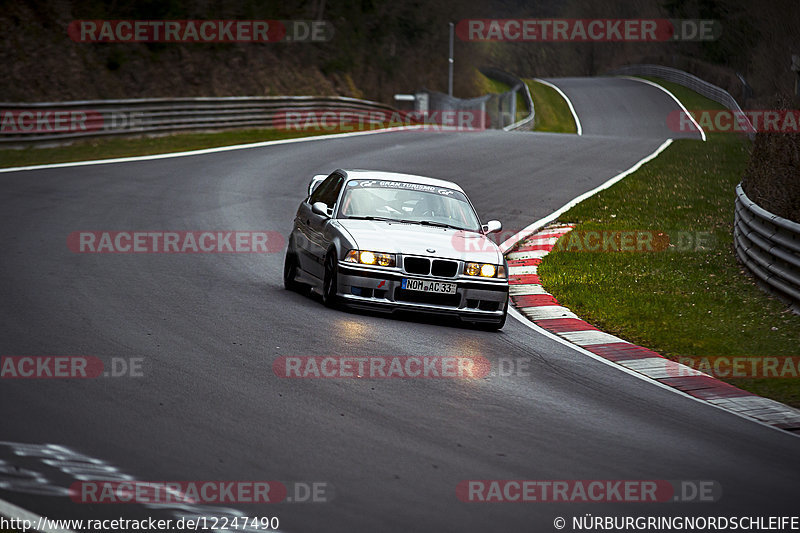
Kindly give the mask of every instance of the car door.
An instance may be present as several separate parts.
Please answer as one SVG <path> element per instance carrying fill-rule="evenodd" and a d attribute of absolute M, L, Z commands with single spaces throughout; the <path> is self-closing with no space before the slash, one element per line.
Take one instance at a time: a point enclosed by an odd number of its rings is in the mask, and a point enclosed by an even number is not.
<path fill-rule="evenodd" d="M 332 214 L 345 178 L 341 174 L 335 172 L 323 181 L 301 207 L 299 211 L 298 227 L 303 235 L 302 243 L 298 243 L 299 253 L 299 259 L 302 269 L 316 277 L 322 280 L 324 271 L 324 257 L 330 242 L 330 238 L 326 236 L 326 228 L 330 221 L 330 217 L 313 213 L 311 206 L 318 201 L 327 205 Z"/>

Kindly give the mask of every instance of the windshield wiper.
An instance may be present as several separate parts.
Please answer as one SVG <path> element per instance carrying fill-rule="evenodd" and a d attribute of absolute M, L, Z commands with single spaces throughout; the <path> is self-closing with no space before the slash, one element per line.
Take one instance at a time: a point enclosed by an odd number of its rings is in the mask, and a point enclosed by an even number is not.
<path fill-rule="evenodd" d="M 365 220 L 387 221 L 390 222 L 400 222 L 396 219 L 391 218 L 376 216 L 367 216 L 369 215 L 360 216 L 347 216 L 346 219 Z"/>
<path fill-rule="evenodd" d="M 410 223 L 414 223 L 422 225 L 439 227 L 443 227 L 458 230 L 465 230 L 465 228 L 445 223 L 429 221 L 425 220 L 405 220 L 405 219 L 398 222 Z"/>

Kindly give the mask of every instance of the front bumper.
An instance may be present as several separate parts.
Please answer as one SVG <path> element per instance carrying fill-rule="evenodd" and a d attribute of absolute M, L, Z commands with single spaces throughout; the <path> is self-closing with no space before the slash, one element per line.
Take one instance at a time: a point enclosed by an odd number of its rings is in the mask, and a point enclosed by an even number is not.
<path fill-rule="evenodd" d="M 375 309 L 391 312 L 405 310 L 442 315 L 457 316 L 464 320 L 476 322 L 496 322 L 502 318 L 506 310 L 509 291 L 507 279 L 474 278 L 462 275 L 452 278 L 408 274 L 396 269 L 371 268 L 340 261 L 338 269 L 338 293 L 343 303 L 349 307 Z M 432 280 L 457 284 L 457 292 L 453 295 L 444 295 L 404 290 L 401 286 L 403 278 Z"/>

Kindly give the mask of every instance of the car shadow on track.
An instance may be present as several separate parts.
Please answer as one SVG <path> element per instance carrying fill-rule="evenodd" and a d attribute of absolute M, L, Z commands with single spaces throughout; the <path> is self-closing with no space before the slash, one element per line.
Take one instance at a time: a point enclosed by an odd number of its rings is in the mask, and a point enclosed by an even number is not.
<path fill-rule="evenodd" d="M 424 324 L 485 333 L 499 333 L 503 331 L 488 332 L 473 324 L 465 322 L 456 317 L 446 316 L 403 310 L 390 311 L 370 310 L 346 307 L 340 305 L 333 309 L 325 307 L 321 295 L 311 291 L 307 286 L 299 289 L 290 291 L 305 297 L 307 301 L 320 306 L 320 311 L 326 312 L 343 313 L 381 319 L 386 319 L 401 322 Z M 278 290 L 287 291 L 282 288 Z"/>

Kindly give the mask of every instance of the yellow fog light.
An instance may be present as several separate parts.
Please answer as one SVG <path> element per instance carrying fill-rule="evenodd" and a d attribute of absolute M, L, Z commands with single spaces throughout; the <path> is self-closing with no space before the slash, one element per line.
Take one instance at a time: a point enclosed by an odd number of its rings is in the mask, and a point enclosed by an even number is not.
<path fill-rule="evenodd" d="M 465 268 L 465 272 L 466 274 L 471 276 L 475 276 L 479 275 L 480 270 L 480 266 L 476 263 L 467 263 Z"/>

